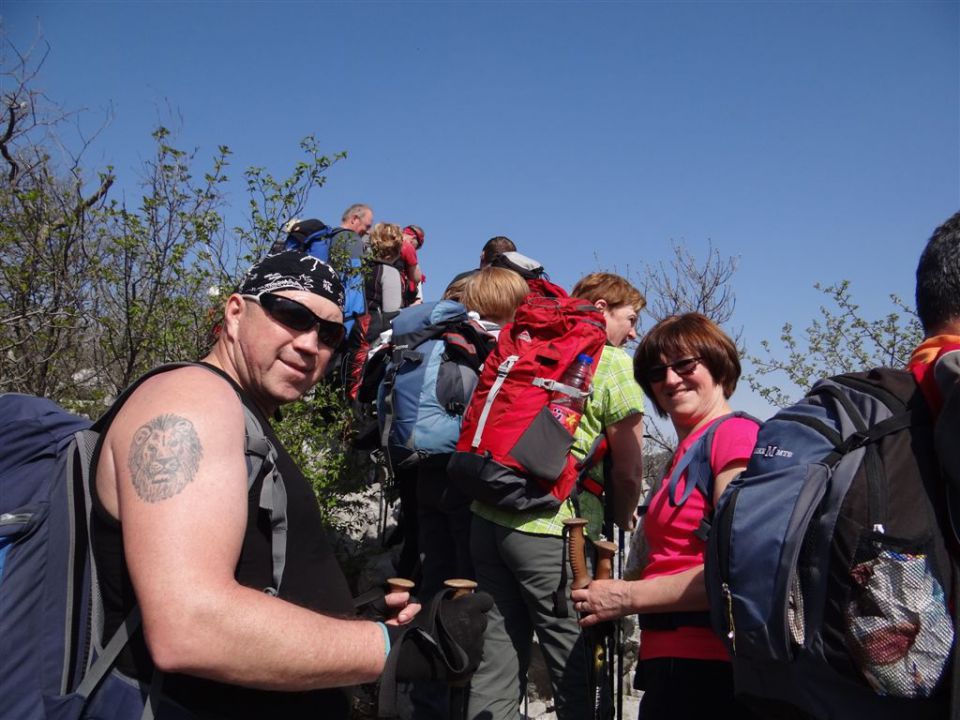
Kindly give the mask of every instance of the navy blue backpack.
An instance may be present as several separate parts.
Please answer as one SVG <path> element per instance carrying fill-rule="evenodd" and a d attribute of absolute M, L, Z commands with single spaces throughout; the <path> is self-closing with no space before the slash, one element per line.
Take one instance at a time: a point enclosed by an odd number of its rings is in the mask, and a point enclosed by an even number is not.
<path fill-rule="evenodd" d="M 163 720 L 191 717 L 179 707 L 163 698 L 159 673 L 148 683 L 139 683 L 114 669 L 116 659 L 140 624 L 139 608 L 133 610 L 111 639 L 102 637 L 103 612 L 89 538 L 94 456 L 99 442 L 119 408 L 140 382 L 157 373 L 184 366 L 176 363 L 153 370 L 128 389 L 96 424 L 67 412 L 50 400 L 21 394 L 0 394 L 0 639 L 0 717 L 21 720 L 76 720 L 80 718 L 123 720 L 152 717 L 161 709 Z M 286 503 L 283 482 L 275 466 L 276 453 L 253 414 L 245 410 L 248 482 L 265 476 L 259 504 L 270 512 L 275 553 L 274 584 L 278 587 L 282 577 L 286 544 Z"/>
<path fill-rule="evenodd" d="M 776 414 L 762 426 L 754 453 L 745 471 L 730 483 L 717 505 L 706 558 L 706 579 L 713 628 L 729 647 L 737 693 L 770 717 L 787 705 L 816 718 L 947 718 L 951 660 L 956 671 L 955 642 L 956 565 L 948 549 L 941 477 L 933 445 L 933 426 L 914 378 L 905 371 L 878 369 L 867 373 L 847 374 L 818 382 L 802 401 Z"/>

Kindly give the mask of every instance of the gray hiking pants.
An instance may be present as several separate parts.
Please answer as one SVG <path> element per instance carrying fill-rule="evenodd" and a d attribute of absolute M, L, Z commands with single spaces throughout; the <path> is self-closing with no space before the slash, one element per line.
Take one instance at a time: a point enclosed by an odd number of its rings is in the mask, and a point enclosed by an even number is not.
<path fill-rule="evenodd" d="M 563 542 L 561 538 L 525 534 L 496 524 L 474 515 L 471 530 L 471 552 L 479 588 L 491 594 L 496 602 L 487 619 L 483 661 L 471 681 L 468 716 L 472 720 L 516 720 L 525 688 L 534 632 L 536 632 L 551 678 L 558 720 L 582 720 L 591 716 L 592 710 L 587 673 L 587 653 L 569 595 L 569 571 L 565 599 L 568 609 L 568 617 L 561 619 L 554 616 L 553 595 L 558 586 L 563 558 Z"/>

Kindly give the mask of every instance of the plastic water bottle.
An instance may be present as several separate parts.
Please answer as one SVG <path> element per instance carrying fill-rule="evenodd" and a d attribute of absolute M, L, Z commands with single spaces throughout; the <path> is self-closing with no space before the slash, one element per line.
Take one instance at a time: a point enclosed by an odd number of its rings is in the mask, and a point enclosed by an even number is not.
<path fill-rule="evenodd" d="M 571 434 L 575 433 L 583 413 L 587 392 L 589 388 L 589 379 L 591 375 L 593 359 L 588 355 L 580 353 L 561 378 L 560 382 L 583 393 L 580 397 L 573 397 L 559 390 L 554 391 L 549 402 L 550 411 L 557 419 Z"/>

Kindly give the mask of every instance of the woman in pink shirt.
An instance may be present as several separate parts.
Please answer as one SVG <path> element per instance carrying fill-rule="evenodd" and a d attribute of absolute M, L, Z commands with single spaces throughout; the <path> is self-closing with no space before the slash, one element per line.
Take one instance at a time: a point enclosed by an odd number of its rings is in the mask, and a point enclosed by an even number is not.
<path fill-rule="evenodd" d="M 682 469 L 671 493 L 669 479 L 689 451 L 716 421 L 732 412 L 729 401 L 741 372 L 736 344 L 713 322 L 697 312 L 664 318 L 643 338 L 634 357 L 634 375 L 654 405 L 658 415 L 671 419 L 679 444 L 650 503 L 642 528 L 650 552 L 639 580 L 594 581 L 586 589 L 574 591 L 572 596 L 584 626 L 638 612 L 642 630 L 636 686 L 644 691 L 639 713 L 641 719 L 712 717 L 752 717 L 733 699 L 733 680 L 726 648 L 710 628 L 703 566 L 706 543 L 696 532 L 729 482 L 744 469 L 756 443 L 757 423 L 741 417 L 728 418 L 715 427 L 709 460 L 713 483 L 710 498 L 695 488 L 684 501 L 688 470 Z"/>

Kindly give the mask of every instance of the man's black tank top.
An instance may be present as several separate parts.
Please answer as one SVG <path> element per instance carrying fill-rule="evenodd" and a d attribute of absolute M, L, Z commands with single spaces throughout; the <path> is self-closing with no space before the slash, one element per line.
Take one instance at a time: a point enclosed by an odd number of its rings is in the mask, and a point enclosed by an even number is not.
<path fill-rule="evenodd" d="M 278 467 L 284 480 L 288 497 L 288 524 L 287 557 L 279 594 L 282 599 L 331 616 L 346 617 L 354 615 L 351 593 L 327 538 L 312 488 L 285 450 L 267 420 L 234 382 L 220 370 L 207 365 L 235 388 L 245 406 L 254 412 L 278 453 Z M 163 679 L 163 693 L 200 718 L 340 718 L 349 716 L 350 694 L 344 689 L 334 689 L 303 692 L 277 692 L 250 689 L 184 675 L 168 674 Z M 134 606 L 135 598 L 125 562 L 120 523 L 106 512 L 94 488 L 91 538 L 105 609 L 104 637 L 109 639 Z M 258 509 L 262 478 L 258 478 L 248 493 L 248 521 L 234 578 L 244 586 L 260 589 L 272 586 L 271 529 L 267 513 Z M 118 662 L 118 668 L 126 674 L 145 681 L 151 678 L 153 666 L 139 630 Z"/>

